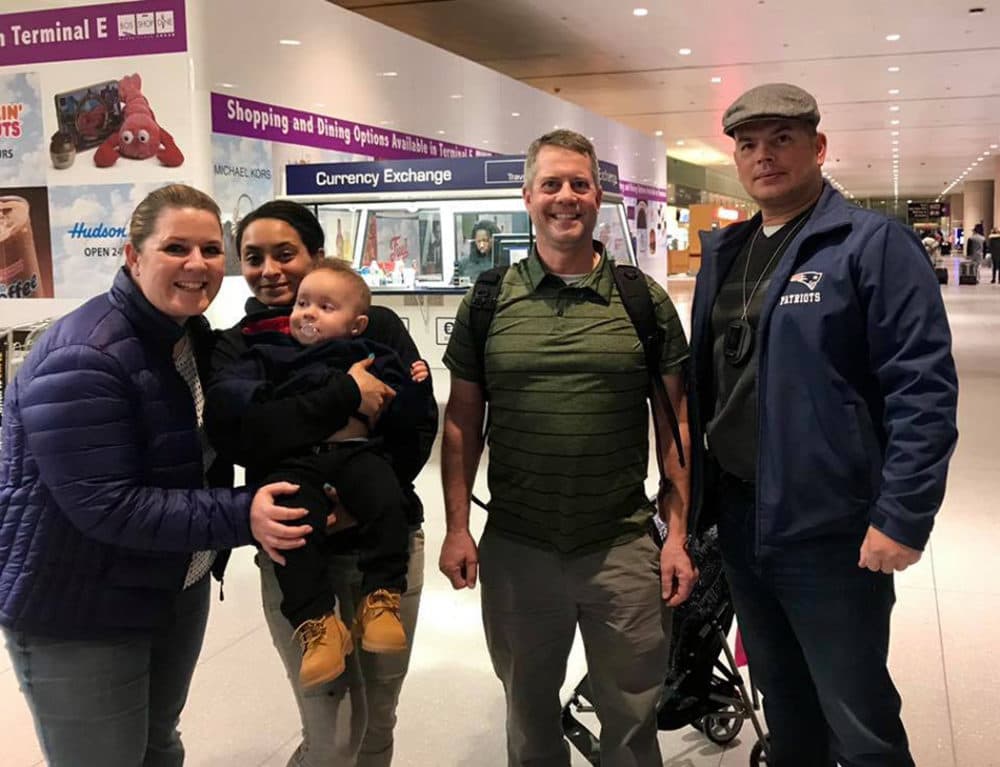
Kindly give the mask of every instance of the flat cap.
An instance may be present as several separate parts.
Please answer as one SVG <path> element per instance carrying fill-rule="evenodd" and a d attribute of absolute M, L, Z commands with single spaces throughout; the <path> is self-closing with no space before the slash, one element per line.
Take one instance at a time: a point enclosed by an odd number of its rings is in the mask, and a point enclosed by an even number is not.
<path fill-rule="evenodd" d="M 747 122 L 768 119 L 793 119 L 805 121 L 814 127 L 820 122 L 820 114 L 816 100 L 806 91 L 794 85 L 783 83 L 771 83 L 756 87 L 744 93 L 731 104 L 723 116 L 722 125 L 724 132 L 731 137 L 737 127 Z"/>

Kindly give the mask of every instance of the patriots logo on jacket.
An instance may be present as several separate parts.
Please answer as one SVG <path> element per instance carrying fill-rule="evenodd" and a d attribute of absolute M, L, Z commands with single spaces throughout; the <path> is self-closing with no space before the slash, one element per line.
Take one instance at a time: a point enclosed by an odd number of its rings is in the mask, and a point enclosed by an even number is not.
<path fill-rule="evenodd" d="M 808 271 L 796 274 L 790 277 L 788 281 L 793 283 L 797 282 L 803 284 L 811 291 L 814 291 L 823 276 L 822 272 Z"/>

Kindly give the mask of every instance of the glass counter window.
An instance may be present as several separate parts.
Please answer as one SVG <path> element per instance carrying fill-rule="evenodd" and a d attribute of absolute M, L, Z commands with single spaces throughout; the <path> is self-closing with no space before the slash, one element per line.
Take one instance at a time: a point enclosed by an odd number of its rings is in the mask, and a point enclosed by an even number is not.
<path fill-rule="evenodd" d="M 593 237 L 604 245 L 606 253 L 619 264 L 632 264 L 629 247 L 628 235 L 622 217 L 620 207 L 616 205 L 603 204 L 598 211 L 598 218 Z"/>
<path fill-rule="evenodd" d="M 371 287 L 398 286 L 412 288 L 417 279 L 428 281 L 439 281 L 443 279 L 442 240 L 440 214 L 437 209 L 405 210 L 370 210 L 367 220 L 364 244 L 359 271 Z"/>
<path fill-rule="evenodd" d="M 482 212 L 478 213 L 457 213 L 454 218 L 456 245 L 456 261 L 451 283 L 455 285 L 468 285 L 473 283 L 482 272 L 495 266 L 509 265 L 509 242 L 507 234 L 525 238 L 529 235 L 528 214 L 520 212 Z"/>
<path fill-rule="evenodd" d="M 327 256 L 353 262 L 354 247 L 360 215 L 358 211 L 325 207 L 318 207 L 316 211 L 318 219 L 326 235 L 325 252 Z"/>

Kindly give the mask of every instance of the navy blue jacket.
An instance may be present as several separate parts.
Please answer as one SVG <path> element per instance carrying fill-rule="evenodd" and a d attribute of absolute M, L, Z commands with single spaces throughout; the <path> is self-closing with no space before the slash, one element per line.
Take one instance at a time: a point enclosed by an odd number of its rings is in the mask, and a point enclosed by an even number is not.
<path fill-rule="evenodd" d="M 7 392 L 3 414 L 0 478 L 0 624 L 14 630 L 69 639 L 99 637 L 154 629 L 170 624 L 173 597 L 180 591 L 193 550 L 222 550 L 252 542 L 248 514 L 251 496 L 246 490 L 204 490 L 201 447 L 191 393 L 173 363 L 172 350 L 185 329 L 152 307 L 123 269 L 107 294 L 94 298 L 58 321 L 37 341 Z M 187 322 L 202 362 L 209 354 L 206 344 L 212 335 L 201 317 Z"/>
<path fill-rule="evenodd" d="M 916 236 L 901 224 L 850 204 L 826 184 L 815 210 L 779 262 L 765 296 L 755 342 L 759 345 L 756 551 L 763 553 L 803 540 L 841 537 L 861 540 L 870 523 L 898 542 L 921 550 L 925 545 L 944 494 L 948 462 L 956 442 L 957 381 L 948 322 L 936 277 Z M 703 528 L 713 520 L 717 472 L 704 450 L 703 437 L 714 407 L 711 312 L 721 284 L 745 240 L 760 226 L 760 214 L 751 220 L 705 235 L 692 312 L 692 377 L 689 396 L 693 453 L 692 477 L 695 524 Z"/>
<path fill-rule="evenodd" d="M 329 340 L 304 347 L 288 334 L 276 330 L 244 336 L 248 347 L 238 360 L 216 371 L 208 388 L 206 410 L 209 434 L 219 445 L 230 440 L 233 429 L 238 427 L 239 437 L 249 448 L 243 458 L 250 478 L 255 481 L 272 470 L 277 462 L 323 441 L 339 428 L 332 428 L 318 438 L 315 433 L 316 416 L 283 407 L 276 409 L 271 404 L 317 394 L 348 384 L 345 375 L 351 366 L 373 354 L 374 360 L 369 372 L 398 392 L 372 434 L 384 437 L 384 450 L 392 457 L 394 468 L 403 484 L 413 483 L 425 460 L 411 449 L 412 434 L 437 428 L 437 410 L 430 379 L 416 384 L 394 349 L 368 339 Z"/>

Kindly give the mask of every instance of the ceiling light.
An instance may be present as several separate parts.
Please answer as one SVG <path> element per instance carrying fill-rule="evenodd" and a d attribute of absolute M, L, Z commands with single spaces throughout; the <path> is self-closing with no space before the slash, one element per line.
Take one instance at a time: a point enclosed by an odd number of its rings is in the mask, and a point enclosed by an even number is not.
<path fill-rule="evenodd" d="M 901 36 L 900 34 L 892 33 L 885 36 L 886 41 L 894 42 L 900 40 Z"/>
<path fill-rule="evenodd" d="M 982 161 L 983 159 L 983 155 L 980 155 L 977 159 L 978 161 Z"/>
<path fill-rule="evenodd" d="M 900 109 L 899 105 L 890 105 L 889 107 L 889 111 L 893 112 L 897 112 L 901 110 Z"/>
<path fill-rule="evenodd" d="M 517 118 L 515 117 L 520 117 L 520 113 L 515 111 L 511 113 L 511 116 Z"/>
<path fill-rule="evenodd" d="M 681 146 L 685 145 L 685 141 L 683 140 L 677 140 L 676 143 L 676 145 Z"/>
<path fill-rule="evenodd" d="M 235 84 L 227 82 L 220 82 L 216 85 L 223 88 L 235 88 L 236 86 Z"/>
<path fill-rule="evenodd" d="M 648 9 L 639 7 L 633 9 L 633 15 L 637 17 L 643 17 L 648 15 Z"/>
<path fill-rule="evenodd" d="M 682 56 L 686 56 L 691 55 L 692 51 L 692 49 L 688 48 L 681 48 L 678 50 L 678 54 Z"/>
<path fill-rule="evenodd" d="M 988 150 L 985 150 L 983 154 L 987 156 L 988 156 L 992 153 Z"/>
<path fill-rule="evenodd" d="M 654 133 L 654 135 L 658 137 L 663 135 L 663 131 L 661 130 L 656 130 Z"/>
<path fill-rule="evenodd" d="M 896 88 L 888 90 L 889 95 L 899 95 L 900 91 L 900 89 Z"/>
<path fill-rule="evenodd" d="M 437 131 L 438 135 L 445 135 L 447 131 L 443 130 L 439 130 Z"/>
<path fill-rule="evenodd" d="M 899 144 L 899 140 L 897 139 L 893 139 L 891 143 L 894 145 L 898 145 Z"/>
<path fill-rule="evenodd" d="M 458 100 L 463 98 L 463 94 L 459 93 L 454 93 L 450 95 L 450 98 L 454 100 Z"/>
<path fill-rule="evenodd" d="M 888 72 L 893 73 L 897 73 L 901 70 L 899 66 L 889 66 L 887 69 Z"/>
<path fill-rule="evenodd" d="M 378 73 L 377 72 L 377 76 L 382 77 L 394 78 L 398 76 L 398 72 L 394 71 L 386 71 Z"/>
<path fill-rule="evenodd" d="M 278 44 L 289 46 L 297 46 L 301 45 L 301 41 L 293 39 L 280 39 Z"/>
<path fill-rule="evenodd" d="M 974 161 L 972 164 L 973 167 L 978 165 L 978 161 Z"/>
<path fill-rule="evenodd" d="M 898 125 L 900 124 L 900 120 L 898 119 L 894 119 L 890 121 L 891 126 L 892 125 Z"/>
<path fill-rule="evenodd" d="M 489 142 L 489 140 L 487 139 L 483 139 L 482 142 L 484 144 L 488 144 Z"/>
<path fill-rule="evenodd" d="M 711 78 L 711 82 L 714 84 L 718 84 L 722 82 L 722 77 L 718 76 L 715 76 Z"/>
<path fill-rule="evenodd" d="M 1000 148 L 1000 145 L 996 144 L 991 144 L 990 147 L 990 149 L 995 149 Z"/>
<path fill-rule="evenodd" d="M 890 136 L 894 136 L 894 137 L 899 135 L 899 131 L 892 131 Z"/>

